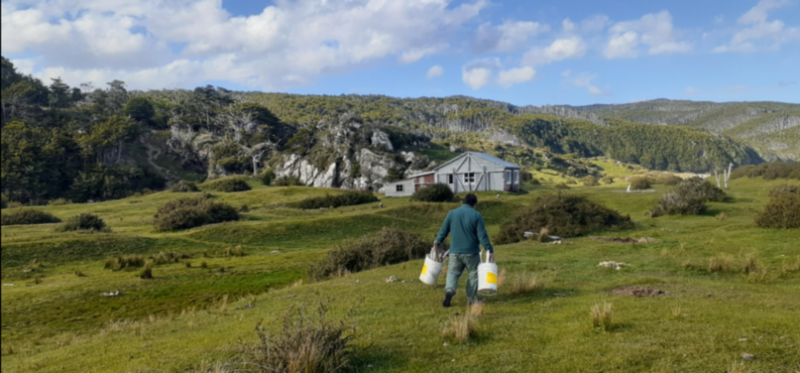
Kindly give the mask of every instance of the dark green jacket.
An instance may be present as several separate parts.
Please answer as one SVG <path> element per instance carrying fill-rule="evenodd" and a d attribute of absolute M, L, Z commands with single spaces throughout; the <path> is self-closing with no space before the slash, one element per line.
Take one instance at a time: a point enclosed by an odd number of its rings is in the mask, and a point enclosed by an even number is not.
<path fill-rule="evenodd" d="M 450 248 L 450 253 L 457 254 L 476 254 L 480 253 L 480 249 L 479 244 L 490 253 L 494 252 L 484 225 L 484 221 L 482 215 L 469 205 L 463 204 L 461 207 L 453 210 L 448 214 L 435 240 L 436 243 L 443 243 L 449 234 L 452 234 Z"/>

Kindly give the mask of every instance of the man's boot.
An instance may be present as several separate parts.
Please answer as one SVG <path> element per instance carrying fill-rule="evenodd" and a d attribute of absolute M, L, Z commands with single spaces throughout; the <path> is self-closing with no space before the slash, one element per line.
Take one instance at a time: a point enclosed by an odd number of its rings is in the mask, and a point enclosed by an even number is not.
<path fill-rule="evenodd" d="M 446 292 L 442 303 L 443 307 L 450 307 L 451 305 L 451 301 L 452 297 L 456 294 L 453 292 Z"/>

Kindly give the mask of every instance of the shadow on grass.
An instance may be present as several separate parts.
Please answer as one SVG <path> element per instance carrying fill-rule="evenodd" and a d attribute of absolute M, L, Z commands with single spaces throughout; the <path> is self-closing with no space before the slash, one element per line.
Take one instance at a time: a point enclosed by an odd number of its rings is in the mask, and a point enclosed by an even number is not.
<path fill-rule="evenodd" d="M 352 363 L 353 371 L 359 372 L 362 371 L 368 371 L 372 372 L 384 370 L 402 370 L 408 363 L 408 359 L 397 354 L 382 350 L 373 344 L 367 347 L 363 347 L 353 358 Z"/>
<path fill-rule="evenodd" d="M 485 298 L 488 304 L 495 303 L 515 304 L 542 301 L 553 299 L 574 297 L 580 295 L 580 291 L 576 289 L 566 288 L 546 288 L 528 293 L 520 294 L 511 294 L 508 290 L 499 292 L 496 296 Z"/>

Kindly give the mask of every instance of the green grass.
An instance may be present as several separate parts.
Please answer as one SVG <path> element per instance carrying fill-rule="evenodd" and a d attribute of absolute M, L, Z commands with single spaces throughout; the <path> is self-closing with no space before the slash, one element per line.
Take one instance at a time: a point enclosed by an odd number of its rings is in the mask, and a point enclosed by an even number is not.
<path fill-rule="evenodd" d="M 2 283 L 15 285 L 2 287 L 2 372 L 119 371 L 197 371 L 202 364 L 235 361 L 238 341 L 256 341 L 255 326 L 262 319 L 268 328 L 278 328 L 287 307 L 333 297 L 335 314 L 341 315 L 354 302 L 364 299 L 357 313 L 359 345 L 369 346 L 358 358 L 358 371 L 393 372 L 586 372 L 609 371 L 644 372 L 729 371 L 745 351 L 757 359 L 743 363 L 748 371 L 792 372 L 800 367 L 800 325 L 797 320 L 800 273 L 781 273 L 782 265 L 800 255 L 797 231 L 758 229 L 753 223 L 754 212 L 764 206 L 772 187 L 785 182 L 743 178 L 731 181 L 731 202 L 711 203 L 706 215 L 647 218 L 644 214 L 669 187 L 655 185 L 656 194 L 622 194 L 624 181 L 596 187 L 574 186 L 570 193 L 581 194 L 632 217 L 637 227 L 621 232 L 600 232 L 605 237 L 654 237 L 658 243 L 630 244 L 600 242 L 584 237 L 553 245 L 526 242 L 496 247 L 498 266 L 509 274 L 529 273 L 551 279 L 543 289 L 516 296 L 501 285 L 499 294 L 487 300 L 483 316 L 479 317 L 477 337 L 464 344 L 443 345 L 442 328 L 456 312 L 465 312 L 463 283 L 451 309 L 442 310 L 443 277 L 434 288 L 417 281 L 422 260 L 384 267 L 332 280 L 298 285 L 309 265 L 337 243 L 392 226 L 433 238 L 443 217 L 458 204 L 415 204 L 404 198 L 383 198 L 384 209 L 374 204 L 308 211 L 285 208 L 285 204 L 340 191 L 309 188 L 273 188 L 254 185 L 251 192 L 213 194 L 219 200 L 252 208 L 242 221 L 203 227 L 179 233 L 160 233 L 153 230 L 152 217 L 158 207 L 181 195 L 167 192 L 100 203 L 40 207 L 62 219 L 82 213 L 95 213 L 105 220 L 115 233 L 56 233 L 53 226 L 9 226 L 2 229 Z M 478 193 L 490 236 L 521 207 L 543 193 L 558 193 L 548 182 L 523 195 Z M 153 267 L 154 280 L 140 280 L 138 270 L 113 272 L 102 267 L 105 258 L 119 254 L 139 254 L 149 257 L 161 251 L 187 253 L 193 258 Z M 589 312 L 594 303 L 613 303 L 613 321 L 607 332 L 592 330 Z M 668 297 L 632 298 L 611 295 L 614 288 L 635 285 L 669 291 Z M 722 255 L 731 257 L 731 270 L 715 273 L 708 272 L 709 260 Z M 756 256 L 763 276 L 743 272 L 748 256 Z M 597 267 L 598 262 L 613 260 L 632 264 L 618 271 Z M 599 162 L 606 172 L 625 178 L 625 167 Z M 224 248 L 241 245 L 243 257 L 221 257 Z M 387 283 L 383 280 L 393 275 L 406 282 Z M 104 297 L 100 294 L 118 290 L 121 297 Z M 724 211 L 725 221 L 714 217 Z"/>

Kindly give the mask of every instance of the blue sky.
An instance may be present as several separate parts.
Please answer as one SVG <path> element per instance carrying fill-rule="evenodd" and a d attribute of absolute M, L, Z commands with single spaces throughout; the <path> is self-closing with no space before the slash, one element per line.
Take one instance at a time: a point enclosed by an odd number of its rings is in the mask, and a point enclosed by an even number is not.
<path fill-rule="evenodd" d="M 229 1 L 211 0 L 121 0 L 112 2 L 92 0 L 3 0 L 2 5 L 2 53 L 24 71 L 46 80 L 59 76 L 72 86 L 91 81 L 96 87 L 113 79 L 122 79 L 133 89 L 190 88 L 208 83 L 232 89 L 309 94 L 380 94 L 401 97 L 465 95 L 503 101 L 519 105 L 622 103 L 659 98 L 722 101 L 800 101 L 800 0 L 660 1 L 612 1 L 364 0 Z"/>

